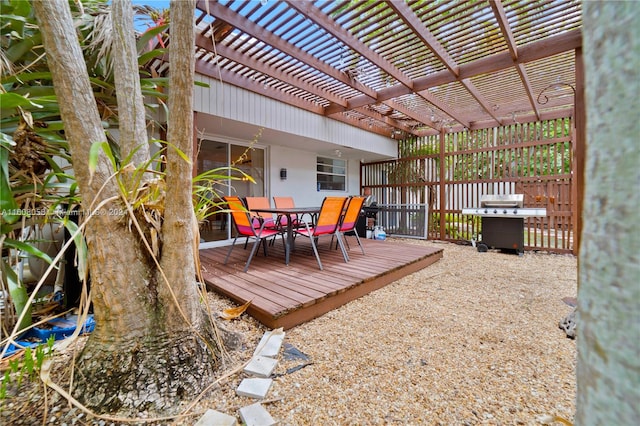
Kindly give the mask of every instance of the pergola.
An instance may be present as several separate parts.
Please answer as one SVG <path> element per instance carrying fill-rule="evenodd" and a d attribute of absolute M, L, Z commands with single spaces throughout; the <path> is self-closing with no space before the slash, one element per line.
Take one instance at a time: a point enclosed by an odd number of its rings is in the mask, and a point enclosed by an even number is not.
<path fill-rule="evenodd" d="M 420 0 L 399 1 L 257 0 L 198 0 L 197 5 L 196 72 L 309 111 L 377 133 L 400 139 L 411 135 L 422 136 L 573 116 L 577 93 L 581 93 L 581 3 L 576 0 L 523 1 L 509 0 L 430 1 Z"/>
<path fill-rule="evenodd" d="M 582 211 L 585 139 L 584 83 L 581 5 L 580 0 L 433 0 L 198 0 L 196 7 L 196 72 L 255 93 L 370 132 L 400 140 L 476 130 L 509 126 L 572 117 L 574 212 Z M 575 214 L 575 252 L 582 227 L 582 215 Z M 161 73 L 169 67 L 165 59 L 152 65 Z"/>

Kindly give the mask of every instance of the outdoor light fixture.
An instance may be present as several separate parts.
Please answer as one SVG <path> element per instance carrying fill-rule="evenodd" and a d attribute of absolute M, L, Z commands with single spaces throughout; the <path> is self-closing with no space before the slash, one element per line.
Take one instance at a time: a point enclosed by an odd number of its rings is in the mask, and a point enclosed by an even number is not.
<path fill-rule="evenodd" d="M 285 168 L 281 168 L 280 171 L 280 179 L 282 180 L 286 180 L 287 178 L 287 169 Z"/>

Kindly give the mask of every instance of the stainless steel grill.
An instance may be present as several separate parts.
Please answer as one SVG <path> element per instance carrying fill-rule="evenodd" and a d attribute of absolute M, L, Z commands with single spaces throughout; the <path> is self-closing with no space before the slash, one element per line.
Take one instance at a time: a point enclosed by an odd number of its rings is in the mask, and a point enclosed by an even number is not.
<path fill-rule="evenodd" d="M 547 215 L 545 208 L 524 208 L 524 194 L 491 194 L 480 196 L 480 207 L 462 209 L 462 214 L 480 216 L 482 220 L 482 239 L 476 244 L 477 250 L 483 252 L 491 248 L 515 250 L 519 255 L 524 253 L 524 218 L 533 217 L 543 217 Z"/>
<path fill-rule="evenodd" d="M 545 208 L 524 208 L 524 195 L 520 194 L 492 195 L 484 195 L 480 197 L 480 208 L 467 208 L 462 210 L 462 214 L 482 216 L 483 217 L 508 217 L 515 218 L 538 217 L 543 217 L 547 215 Z"/>

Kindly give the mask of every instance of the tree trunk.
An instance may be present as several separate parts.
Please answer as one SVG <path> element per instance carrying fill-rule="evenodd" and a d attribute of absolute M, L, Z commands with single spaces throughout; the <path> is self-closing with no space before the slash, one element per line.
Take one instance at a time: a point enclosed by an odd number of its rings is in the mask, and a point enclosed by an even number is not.
<path fill-rule="evenodd" d="M 169 302 L 172 297 L 171 290 L 178 299 L 190 305 L 197 306 L 198 302 L 197 294 L 192 290 L 195 284 L 195 259 L 198 249 L 194 244 L 198 231 L 198 227 L 194 212 L 192 194 L 192 163 L 180 156 L 176 150 L 180 150 L 189 159 L 193 158 L 193 99 L 195 56 L 195 30 L 194 26 L 195 0 L 171 2 L 170 14 L 171 18 L 170 36 L 171 40 L 169 56 L 170 66 L 170 95 L 167 139 L 170 147 L 167 152 L 165 216 L 162 229 L 164 244 L 161 266 L 172 284 L 171 288 L 163 285 L 160 289 L 160 294 L 167 302 L 169 310 L 178 306 Z M 178 312 L 173 312 L 167 319 L 176 322 L 176 327 L 184 326 L 184 320 Z M 196 312 L 192 306 L 189 311 Z"/>
<path fill-rule="evenodd" d="M 638 146 L 640 107 L 638 100 L 640 76 L 639 42 L 640 38 L 640 9 L 636 2 L 583 2 L 585 72 L 587 111 L 587 145 L 582 239 L 580 248 L 577 337 L 578 350 L 577 377 L 577 409 L 575 425 L 640 425 L 640 286 L 638 282 L 640 259 L 640 219 L 638 214 L 640 173 L 640 150 Z"/>
<path fill-rule="evenodd" d="M 211 383 L 220 355 L 214 343 L 214 332 L 200 304 L 194 279 L 191 195 L 191 185 L 186 183 L 183 159 L 167 167 L 168 179 L 175 188 L 167 193 L 167 215 L 171 216 L 163 228 L 167 234 L 160 252 L 160 262 L 166 269 L 168 281 L 159 272 L 156 262 L 133 225 L 112 176 L 114 172 L 106 156 L 102 154 L 92 177 L 89 167 L 89 152 L 92 143 L 106 140 L 73 24 L 67 0 L 33 1 L 42 33 L 73 161 L 74 171 L 81 191 L 85 212 L 93 202 L 109 200 L 97 215 L 91 217 L 85 236 L 89 249 L 89 265 L 96 327 L 76 362 L 73 394 L 85 405 L 100 413 L 136 414 L 140 412 L 170 414 L 178 410 L 180 401 L 191 399 Z M 171 8 L 176 17 L 172 24 L 172 33 L 185 34 L 193 31 L 194 3 L 190 2 L 172 2 Z M 188 80 L 194 78 L 192 73 L 169 93 L 171 97 L 191 99 Z M 176 54 L 182 57 L 193 55 L 193 41 L 186 51 Z M 172 43 L 171 48 L 185 49 L 185 42 Z M 177 120 L 176 125 L 180 129 L 191 124 Z M 133 98 L 117 96 L 119 102 L 129 102 Z M 131 138 L 141 137 L 138 131 L 133 130 L 129 133 Z M 149 160 L 146 154 L 135 158 L 141 162 Z M 133 37 L 133 31 L 122 30 L 122 35 Z M 132 8 L 127 0 L 117 7 Z M 174 138 L 182 143 L 182 129 Z M 113 22 L 116 32 L 121 23 Z M 149 224 L 140 223 L 147 232 Z M 162 260 L 174 256 L 176 260 Z M 135 144 L 148 143 L 136 140 Z M 191 141 L 189 128 L 188 146 Z"/>
<path fill-rule="evenodd" d="M 119 145 L 121 153 L 123 159 L 131 155 L 131 162 L 135 165 L 141 164 L 149 160 L 150 156 L 146 125 L 146 112 L 143 100 L 138 72 L 137 50 L 134 36 L 133 17 L 133 10 L 129 1 L 113 1 L 111 7 L 112 21 L 113 47 L 112 52 L 119 123 Z"/>

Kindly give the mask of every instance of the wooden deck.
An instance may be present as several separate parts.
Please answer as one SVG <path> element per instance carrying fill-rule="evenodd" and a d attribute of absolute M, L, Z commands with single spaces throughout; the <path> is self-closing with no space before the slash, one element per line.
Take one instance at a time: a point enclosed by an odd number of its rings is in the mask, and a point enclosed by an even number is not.
<path fill-rule="evenodd" d="M 280 240 L 268 249 L 268 257 L 264 256 L 261 248 L 250 264 L 248 272 L 242 272 L 250 250 L 243 250 L 244 241 L 238 242 L 232 252 L 227 265 L 222 264 L 229 247 L 206 249 L 200 251 L 204 279 L 208 288 L 241 304 L 252 301 L 247 313 L 269 328 L 281 327 L 288 329 L 322 315 L 353 300 L 434 263 L 441 258 L 443 250 L 389 240 L 381 241 L 362 239 L 366 255 L 362 255 L 354 236 L 347 237 L 350 247 L 350 261 L 345 264 L 340 250 L 329 249 L 329 238 L 320 238 L 319 251 L 324 270 L 319 269 L 309 241 L 304 238 L 297 238 L 295 251 L 288 266 L 284 262 L 284 248 Z"/>

